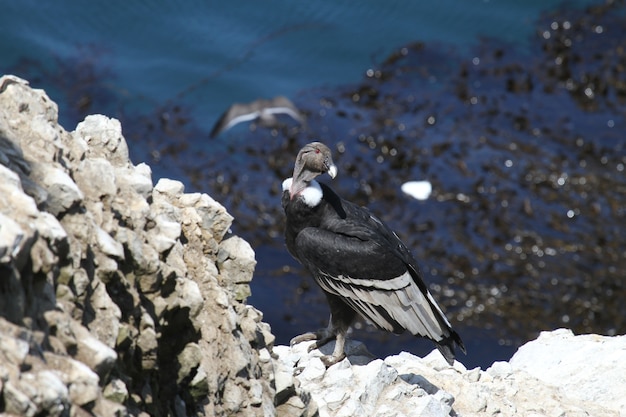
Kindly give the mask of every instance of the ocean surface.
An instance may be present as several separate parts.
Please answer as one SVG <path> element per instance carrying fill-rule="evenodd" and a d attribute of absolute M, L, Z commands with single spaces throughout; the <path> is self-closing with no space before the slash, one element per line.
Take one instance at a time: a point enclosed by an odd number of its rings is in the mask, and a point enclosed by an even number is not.
<path fill-rule="evenodd" d="M 159 103 L 183 95 L 207 130 L 231 103 L 281 95 L 292 97 L 304 90 L 325 86 L 335 86 L 357 81 L 375 64 L 406 43 L 420 41 L 455 45 L 464 48 L 474 44 L 479 37 L 493 37 L 523 47 L 535 29 L 534 23 L 540 12 L 557 6 L 561 1 L 530 0 L 468 1 L 453 0 L 433 1 L 329 1 L 305 2 L 284 0 L 223 2 L 203 1 L 120 1 L 87 3 L 79 1 L 47 2 L 25 0 L 17 2 L 3 1 L 0 17 L 0 64 L 7 69 L 26 58 L 37 60 L 46 66 L 56 65 L 58 61 L 73 60 L 90 47 L 100 63 L 112 76 L 106 83 L 112 93 L 134 105 Z M 589 2 L 572 0 L 567 7 L 577 7 Z M 63 97 L 52 94 L 52 98 L 60 101 Z M 41 87 L 46 87 L 46 79 L 41 79 Z"/>
<path fill-rule="evenodd" d="M 356 120 L 368 119 L 368 110 L 341 105 L 349 89 L 365 82 L 376 69 L 397 63 L 405 45 L 418 54 L 410 64 L 417 68 L 437 58 L 450 74 L 458 70 L 462 56 L 477 67 L 479 48 L 499 51 L 497 58 L 512 51 L 521 66 L 535 57 L 540 18 L 562 6 L 562 1 L 531 0 L 432 1 L 333 1 L 303 2 L 278 0 L 229 2 L 177 1 L 48 2 L 26 0 L 2 2 L 0 17 L 0 70 L 29 79 L 34 87 L 45 89 L 60 108 L 60 122 L 70 131 L 86 114 L 101 113 L 123 120 L 134 164 L 145 161 L 152 166 L 155 182 L 160 177 L 180 179 L 189 191 L 208 192 L 235 216 L 234 231 L 249 240 L 257 253 L 258 266 L 249 302 L 262 310 L 282 345 L 294 335 L 317 328 L 328 319 L 324 299 L 282 247 L 280 234 L 268 228 L 266 233 L 247 219 L 274 216 L 280 199 L 275 195 L 280 179 L 272 177 L 265 193 L 254 184 L 245 185 L 262 159 L 258 158 L 279 141 L 292 144 L 293 136 L 282 131 L 269 133 L 260 128 L 251 132 L 248 125 L 239 125 L 210 141 L 208 133 L 222 113 L 233 103 L 285 95 L 310 112 L 309 126 L 320 120 L 318 135 L 346 150 L 345 159 L 354 169 L 341 186 L 358 198 L 364 183 L 360 176 L 375 177 L 373 183 L 397 183 L 394 170 L 366 171 L 346 155 L 376 135 L 360 133 Z M 454 308 L 458 302 L 470 309 L 475 301 L 459 300 L 445 304 L 454 312 L 452 322 L 464 338 L 469 354 L 459 359 L 468 366 L 488 367 L 494 360 L 508 360 L 518 346 L 541 330 L 568 324 L 571 315 L 559 312 L 554 321 L 516 334 L 517 317 L 496 322 L 485 319 L 467 320 L 468 313 Z M 356 336 L 378 355 L 408 350 L 423 355 L 433 347 L 405 336 L 397 338 L 370 329 L 359 322 Z M 443 269 L 458 270 L 469 261 L 448 256 L 444 250 L 431 254 L 439 260 L 424 259 L 426 276 L 437 299 L 466 293 L 449 289 L 473 284 L 456 284 L 441 278 Z M 622 119 L 593 113 L 604 127 L 622 126 L 623 108 L 607 110 L 621 115 Z M 326 126 L 320 116 L 335 102 L 339 117 Z M 258 197 L 276 206 L 261 213 L 249 201 Z M 486 295 L 496 303 L 503 287 L 490 282 Z M 598 1 L 567 1 L 567 11 L 579 10 Z M 429 91 L 427 95 L 441 110 L 449 99 Z M 412 109 L 398 116 L 402 129 L 418 110 Z M 238 171 L 231 176 L 232 188 L 225 185 L 220 169 Z M 441 91 L 447 88 L 445 76 L 429 76 Z M 404 93 L 401 82 L 388 90 L 400 97 Z M 608 333 L 625 330 L 606 325 L 596 331 Z M 436 216 L 436 209 L 422 204 L 425 216 Z M 437 228 L 415 226 L 416 235 Z M 493 243 L 507 245 L 496 239 L 485 242 L 485 253 Z M 288 176 L 291 165 L 273 170 Z M 475 89 L 490 84 L 479 80 L 470 85 Z M 143 130 L 131 127 L 132 120 L 143 123 Z M 381 140 L 373 139 L 368 148 L 375 149 Z M 558 113 L 559 101 L 547 111 Z M 408 101 L 420 100 L 419 89 Z M 403 153 L 402 145 L 395 141 L 396 152 Z M 623 251 L 623 240 L 617 242 L 617 252 Z M 365 202 L 381 201 L 369 194 Z M 611 296 L 624 290 L 619 283 Z M 400 229 L 407 225 L 398 221 L 392 225 Z M 290 162 L 295 155 L 279 155 Z M 463 201 L 463 192 L 451 198 Z M 463 164 L 472 165 L 471 153 Z M 428 156 L 436 160 L 438 150 Z"/>

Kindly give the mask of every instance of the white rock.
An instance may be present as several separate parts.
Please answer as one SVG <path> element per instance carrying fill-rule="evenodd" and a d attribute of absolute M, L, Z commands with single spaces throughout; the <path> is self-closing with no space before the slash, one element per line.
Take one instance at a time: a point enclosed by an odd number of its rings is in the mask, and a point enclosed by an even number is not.
<path fill-rule="evenodd" d="M 51 164 L 43 164 L 39 163 L 33 165 L 33 170 L 32 177 L 41 185 L 45 188 L 48 193 L 46 202 L 48 206 L 46 210 L 57 216 L 83 200 L 84 196 L 82 192 L 76 184 L 64 170 Z"/>
<path fill-rule="evenodd" d="M 320 417 L 367 416 L 387 416 L 391 417 L 410 416 L 438 417 L 451 415 L 454 397 L 443 390 L 434 390 L 433 395 L 429 395 L 419 387 L 418 382 L 406 382 L 407 368 L 399 370 L 389 363 L 403 364 L 407 359 L 422 360 L 409 354 L 395 356 L 395 361 L 370 360 L 366 365 L 359 365 L 353 363 L 355 356 L 351 356 L 327 369 L 319 358 L 324 354 L 318 350 L 307 353 L 309 343 L 300 343 L 292 347 L 276 346 L 273 350 L 283 368 L 302 371 L 296 374 L 296 378 L 300 383 L 300 390 L 305 392 L 318 405 Z M 347 345 L 347 352 L 362 352 L 361 343 L 348 340 Z M 334 347 L 334 341 L 323 347 L 324 352 L 330 352 Z M 423 377 L 415 381 L 427 381 Z"/>
<path fill-rule="evenodd" d="M 271 355 L 268 349 L 264 347 L 259 352 L 259 361 L 262 362 L 268 362 L 272 360 Z"/>
<path fill-rule="evenodd" d="M 218 255 L 218 264 L 221 275 L 228 278 L 231 283 L 247 283 L 251 281 L 253 276 L 255 265 L 256 267 L 255 253 L 249 243 L 243 239 L 237 236 L 232 236 L 220 243 Z"/>
<path fill-rule="evenodd" d="M 107 385 L 103 390 L 103 394 L 106 398 L 110 400 L 122 404 L 128 397 L 128 390 L 126 384 L 121 380 L 117 378 L 113 378 Z"/>
<path fill-rule="evenodd" d="M 228 415 L 235 415 L 240 410 L 242 399 L 246 394 L 241 386 L 236 384 L 233 380 L 227 379 L 225 383 L 224 391 L 223 396 L 223 400 L 224 408 Z"/>
<path fill-rule="evenodd" d="M 165 178 L 161 178 L 157 183 L 154 188 L 154 193 L 162 194 L 171 198 L 176 198 L 184 193 L 184 186 L 182 182 Z"/>
<path fill-rule="evenodd" d="M 35 416 L 37 409 L 36 405 L 32 402 L 28 396 L 24 393 L 10 381 L 6 381 L 3 386 L 3 411 L 10 415 L 19 415 L 29 417 Z"/>
<path fill-rule="evenodd" d="M 5 74 L 7 75 L 2 75 L 0 78 L 0 93 L 1 93 L 11 85 L 14 84 L 26 86 L 30 85 L 28 84 L 30 83 L 26 80 L 11 74 Z"/>
<path fill-rule="evenodd" d="M 20 377 L 19 385 L 22 391 L 28 395 L 33 403 L 37 405 L 40 410 L 44 410 L 52 415 L 60 416 L 67 407 L 68 398 L 69 392 L 67 387 L 55 372 L 44 370 L 36 373 L 29 372 L 23 373 Z"/>
<path fill-rule="evenodd" d="M 404 352 L 381 361 L 375 360 L 366 365 L 357 365 L 351 357 L 330 368 L 324 373 L 316 368 L 321 353 L 317 350 L 307 354 L 308 343 L 302 343 L 291 348 L 279 346 L 273 348 L 282 364 L 288 368 L 305 367 L 296 377 L 299 382 L 298 392 L 309 397 L 318 404 L 320 416 L 369 415 L 396 417 L 405 416 L 435 417 L 440 416 L 465 415 L 491 417 L 495 415 L 578 416 L 624 416 L 623 392 L 625 372 L 623 362 L 626 337 L 574 336 L 567 330 L 542 334 L 539 339 L 522 347 L 511 362 L 496 362 L 486 372 L 476 368 L 469 371 L 457 361 L 453 366 L 448 365 L 436 349 L 423 358 Z M 323 352 L 333 351 L 330 342 Z"/>
<path fill-rule="evenodd" d="M 48 212 L 40 212 L 39 215 L 35 221 L 35 226 L 39 234 L 48 240 L 53 248 L 61 242 L 65 241 L 67 238 L 67 233 L 58 220 L 58 219 Z"/>
<path fill-rule="evenodd" d="M 526 344 L 517 351 L 510 361 L 513 370 L 522 370 L 551 385 L 560 387 L 566 396 L 596 403 L 626 414 L 626 344 L 626 336 L 617 336 L 613 337 L 594 335 L 583 335 L 575 336 L 570 330 L 561 329 L 551 332 L 542 332 L 537 339 Z"/>
<path fill-rule="evenodd" d="M 299 366 L 304 365 L 304 370 L 298 376 L 298 380 L 305 382 L 320 381 L 323 377 L 326 372 L 326 368 L 320 358 L 312 358 L 305 364 L 299 364 Z"/>
<path fill-rule="evenodd" d="M 96 241 L 98 246 L 102 252 L 108 256 L 118 259 L 124 259 L 124 250 L 122 244 L 114 239 L 105 231 L 99 227 L 96 227 Z"/>
<path fill-rule="evenodd" d="M 150 167 L 143 162 L 135 167 L 119 167 L 115 169 L 116 178 L 120 188 L 125 186 L 129 187 L 145 199 L 146 199 L 152 194 L 153 188 L 152 178 L 151 177 L 152 173 Z"/>
<path fill-rule="evenodd" d="M 76 358 L 86 365 L 92 370 L 99 374 L 104 375 L 111 369 L 117 359 L 117 353 L 111 348 L 92 335 L 87 329 L 73 320 L 70 324 L 71 329 L 75 336 L 78 343 Z"/>
<path fill-rule="evenodd" d="M 185 194 L 181 196 L 179 200 L 182 205 L 188 207 L 194 207 L 201 220 L 200 224 L 203 229 L 211 233 L 212 237 L 219 242 L 229 230 L 234 218 L 226 211 L 225 207 L 206 194 L 201 194 L 195 193 L 193 194 Z"/>
<path fill-rule="evenodd" d="M 202 194 L 200 193 L 187 193 L 179 196 L 179 200 L 181 205 L 187 207 L 191 207 L 195 206 L 201 202 Z"/>
<path fill-rule="evenodd" d="M 19 209 L 12 213 L 22 224 L 31 219 L 38 217 L 41 213 L 37 207 L 37 203 L 32 197 L 22 192 L 12 193 L 8 196 L 11 200 L 13 207 Z M 48 200 L 48 195 L 44 190 L 45 199 Z"/>
<path fill-rule="evenodd" d="M 485 371 L 489 374 L 494 377 L 501 378 L 505 378 L 512 374 L 513 370 L 511 366 L 508 362 L 500 361 L 496 361 Z"/>
<path fill-rule="evenodd" d="M 77 126 L 74 134 L 85 141 L 89 146 L 87 154 L 88 158 L 95 158 L 99 157 L 108 159 L 113 166 L 127 166 L 129 163 L 129 154 L 126 142 L 122 135 L 121 123 L 118 120 L 101 115 L 89 115 L 81 122 Z"/>
<path fill-rule="evenodd" d="M 11 188 L 15 188 L 19 190 L 19 191 L 23 191 L 21 182 L 18 174 L 6 167 L 2 164 L 0 164 L 0 183 L 4 189 L 4 187 Z"/>
<path fill-rule="evenodd" d="M 134 192 L 119 194 L 113 201 L 115 209 L 119 212 L 123 219 L 129 226 L 134 228 L 134 230 L 129 229 L 125 230 L 118 229 L 118 240 L 123 241 L 123 239 L 119 237 L 119 233 L 132 233 L 136 234 L 140 231 L 144 229 L 150 213 L 150 206 L 145 198 Z"/>
<path fill-rule="evenodd" d="M 48 364 L 53 368 L 53 372 L 58 376 L 69 389 L 68 397 L 71 402 L 81 405 L 87 404 L 96 400 L 100 394 L 99 379 L 98 375 L 82 362 L 68 357 L 55 355 L 49 352 L 44 352 L 44 356 Z"/>
<path fill-rule="evenodd" d="M 214 297 L 210 298 L 216 302 L 214 303 L 225 309 L 229 307 L 229 301 L 228 294 L 224 290 L 220 288 L 218 288 L 214 289 L 214 293 L 215 291 Z"/>
<path fill-rule="evenodd" d="M 250 404 L 254 406 L 258 406 L 262 404 L 263 400 L 263 385 L 259 381 L 255 379 L 250 382 L 249 394 L 249 398 Z"/>
<path fill-rule="evenodd" d="M 150 243 L 160 254 L 172 248 L 180 236 L 182 231 L 181 224 L 165 214 L 159 214 L 153 219 L 156 226 L 149 230 L 148 233 Z"/>
<path fill-rule="evenodd" d="M 90 332 L 94 334 L 100 341 L 111 348 L 115 348 L 120 328 L 120 321 L 122 317 L 122 313 L 118 305 L 112 300 L 103 283 L 99 283 L 92 288 L 91 302 L 93 307 L 98 313 L 94 319 L 89 323 Z"/>
<path fill-rule="evenodd" d="M 114 196 L 117 191 L 116 176 L 112 164 L 106 159 L 100 158 L 92 158 L 81 161 L 77 168 L 73 173 L 75 179 L 82 192 L 96 201 L 100 200 L 102 196 Z"/>
<path fill-rule="evenodd" d="M 449 416 L 449 410 L 445 410 L 438 399 L 431 396 L 427 396 L 425 397 L 421 397 L 416 403 L 414 410 L 415 414 L 411 414 L 417 417 Z"/>
<path fill-rule="evenodd" d="M 398 376 L 398 372 L 392 367 L 386 364 L 382 360 L 377 359 L 362 367 L 354 367 L 359 370 L 359 376 L 364 382 L 363 391 L 359 397 L 360 400 L 370 409 L 374 410 L 381 394 L 386 387 L 392 385 Z"/>
<path fill-rule="evenodd" d="M 196 317 L 202 309 L 204 305 L 204 299 L 197 283 L 190 279 L 180 277 L 176 279 L 176 284 L 175 289 L 181 304 L 181 307 L 188 308 L 190 317 Z"/>
<path fill-rule="evenodd" d="M 29 343 L 26 341 L 16 337 L 11 337 L 7 335 L 3 335 L 0 339 L 0 355 L 9 363 L 15 365 L 22 365 L 30 349 Z"/>
<path fill-rule="evenodd" d="M 284 367 L 277 367 L 274 372 L 275 382 L 276 395 L 279 396 L 284 392 L 294 386 L 292 371 L 291 369 Z"/>
<path fill-rule="evenodd" d="M 5 214 L 13 216 L 14 219 L 28 219 L 37 217 L 39 213 L 35 200 L 23 191 L 22 184 L 16 176 L 12 176 L 5 171 L 6 175 L 0 175 L 0 207 Z"/>
<path fill-rule="evenodd" d="M 323 393 L 323 399 L 320 403 L 321 407 L 326 407 L 331 410 L 338 410 L 347 398 L 348 399 L 350 395 L 348 391 L 345 387 L 334 387 L 328 390 Z M 354 415 L 355 410 L 351 409 L 352 410 L 346 410 L 351 414 L 349 415 Z"/>
<path fill-rule="evenodd" d="M 12 218 L 8 217 L 1 213 L 0 214 L 0 263 L 9 263 L 12 258 L 20 251 L 25 241 L 25 232 Z"/>

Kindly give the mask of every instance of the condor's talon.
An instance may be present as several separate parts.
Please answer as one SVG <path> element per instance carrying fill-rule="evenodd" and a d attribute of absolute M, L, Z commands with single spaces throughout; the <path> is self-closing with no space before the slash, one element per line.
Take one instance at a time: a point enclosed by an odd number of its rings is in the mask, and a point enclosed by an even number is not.
<path fill-rule="evenodd" d="M 338 356 L 330 355 L 326 355 L 320 358 L 326 368 L 328 368 L 335 364 L 336 364 L 344 360 L 346 357 L 345 353 L 343 353 Z"/>
<path fill-rule="evenodd" d="M 329 328 L 324 328 L 319 330 L 315 332 L 309 332 L 292 338 L 290 342 L 290 346 L 292 347 L 296 344 L 307 341 L 312 341 L 312 340 L 316 341 L 307 348 L 309 353 L 314 350 L 319 348 L 325 345 L 336 338 L 335 334 L 332 330 L 332 328 L 329 324 Z"/>
<path fill-rule="evenodd" d="M 344 350 L 345 336 L 341 335 L 336 335 L 328 329 L 322 329 L 315 332 L 309 332 L 295 337 L 291 339 L 290 344 L 292 346 L 307 341 L 315 340 L 316 341 L 307 347 L 308 354 L 332 341 L 337 339 L 337 342 L 333 354 L 320 357 L 323 364 L 328 368 L 333 365 L 340 362 L 346 358 Z M 304 369 L 304 367 L 299 367 L 294 370 L 294 375 L 300 374 Z"/>
<path fill-rule="evenodd" d="M 332 320 L 327 329 L 321 329 L 316 332 L 310 332 L 294 337 L 291 341 L 292 346 L 295 344 L 305 341 L 315 340 L 316 341 L 307 347 L 307 352 L 310 353 L 314 350 L 318 349 L 331 341 L 336 340 L 334 350 L 331 355 L 325 355 L 320 358 L 326 368 L 342 361 L 346 356 L 344 349 L 346 339 L 345 334 L 341 333 L 336 334 L 332 326 Z"/>
<path fill-rule="evenodd" d="M 318 337 L 316 333 L 312 332 L 309 332 L 295 337 L 291 339 L 290 344 L 291 347 L 302 342 L 316 340 L 318 340 Z"/>
<path fill-rule="evenodd" d="M 316 342 L 309 346 L 307 350 L 309 353 L 325 345 L 331 341 L 336 339 L 336 335 L 332 334 L 324 336 L 318 338 Z"/>

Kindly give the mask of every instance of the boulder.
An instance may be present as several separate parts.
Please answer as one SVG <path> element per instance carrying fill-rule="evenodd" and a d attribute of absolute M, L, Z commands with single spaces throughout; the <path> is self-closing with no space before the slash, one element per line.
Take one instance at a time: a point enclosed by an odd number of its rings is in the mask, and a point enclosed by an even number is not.
<path fill-rule="evenodd" d="M 624 394 L 626 386 L 626 336 L 602 336 L 594 334 L 576 335 L 569 329 L 560 329 L 550 332 L 542 332 L 536 340 L 530 342 L 519 348 L 510 361 L 513 370 L 525 372 L 551 387 L 556 387 L 561 395 L 574 401 L 581 401 L 598 404 L 613 410 L 626 413 L 626 398 Z"/>

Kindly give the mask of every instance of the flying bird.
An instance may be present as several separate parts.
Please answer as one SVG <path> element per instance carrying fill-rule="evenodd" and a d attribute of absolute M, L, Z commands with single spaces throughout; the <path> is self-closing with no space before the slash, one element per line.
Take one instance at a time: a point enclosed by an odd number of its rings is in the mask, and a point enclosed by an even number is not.
<path fill-rule="evenodd" d="M 278 122 L 276 115 L 281 114 L 285 114 L 291 117 L 298 122 L 303 123 L 304 119 L 297 107 L 287 98 L 283 96 L 279 96 L 272 99 L 261 99 L 248 103 L 235 103 L 225 112 L 215 124 L 210 133 L 210 137 L 214 138 L 223 131 L 228 129 L 239 123 L 259 119 L 262 125 L 268 127 L 276 126 Z"/>
<path fill-rule="evenodd" d="M 297 156 L 292 177 L 283 182 L 282 204 L 286 217 L 285 239 L 288 252 L 309 271 L 326 295 L 331 314 L 328 328 L 294 337 L 291 344 L 314 340 L 308 351 L 321 347 L 336 338 L 334 352 L 321 359 L 327 367 L 339 362 L 345 358 L 344 346 L 347 330 L 358 314 L 372 322 L 378 328 L 398 334 L 408 331 L 413 335 L 431 339 L 450 366 L 454 363 L 456 346 L 465 354 L 466 350 L 459 335 L 455 332 L 425 285 L 416 261 L 407 248 L 393 231 L 367 209 L 342 199 L 329 187 L 314 179 L 325 172 L 333 179 L 338 172 L 328 147 L 320 142 L 312 142 L 303 147 Z"/>

